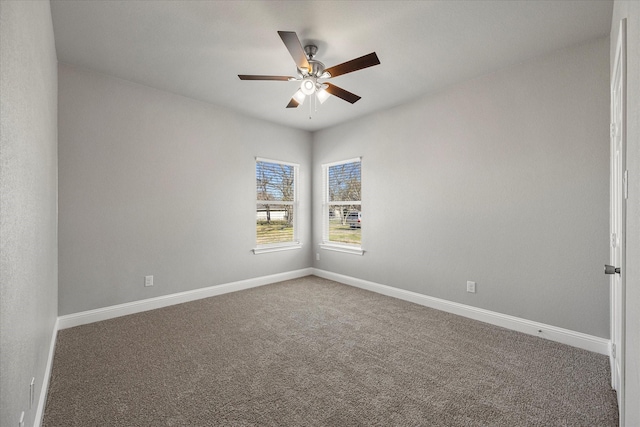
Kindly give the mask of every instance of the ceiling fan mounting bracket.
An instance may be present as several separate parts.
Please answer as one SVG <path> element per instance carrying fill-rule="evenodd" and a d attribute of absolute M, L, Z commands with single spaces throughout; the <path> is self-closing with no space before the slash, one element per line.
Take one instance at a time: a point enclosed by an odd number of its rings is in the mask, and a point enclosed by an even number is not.
<path fill-rule="evenodd" d="M 313 59 L 313 58 L 317 53 L 318 47 L 315 45 L 307 45 L 304 47 L 304 51 L 308 59 Z"/>

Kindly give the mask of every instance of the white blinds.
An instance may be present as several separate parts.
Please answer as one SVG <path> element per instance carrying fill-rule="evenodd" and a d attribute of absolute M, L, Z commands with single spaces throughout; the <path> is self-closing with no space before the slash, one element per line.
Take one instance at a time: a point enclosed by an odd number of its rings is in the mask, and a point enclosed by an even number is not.
<path fill-rule="evenodd" d="M 295 210 L 297 201 L 296 188 L 298 169 L 297 165 L 258 159 L 256 165 L 256 240 L 258 246 L 291 242 L 296 242 L 295 227 Z"/>
<path fill-rule="evenodd" d="M 325 216 L 323 238 L 326 242 L 361 246 L 361 223 L 362 219 L 361 206 L 361 159 L 356 159 L 323 166 L 325 177 L 325 192 L 324 215 Z"/>

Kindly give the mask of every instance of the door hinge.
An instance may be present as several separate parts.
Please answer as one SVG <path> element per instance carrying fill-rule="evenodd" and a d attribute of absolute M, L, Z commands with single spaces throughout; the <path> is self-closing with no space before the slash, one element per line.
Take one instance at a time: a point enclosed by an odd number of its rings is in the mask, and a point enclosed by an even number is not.
<path fill-rule="evenodd" d="M 612 343 L 612 349 L 611 347 L 612 356 L 615 360 L 616 356 L 616 344 L 614 343 Z"/>
<path fill-rule="evenodd" d="M 617 237 L 616 233 L 611 233 L 611 246 L 612 248 L 616 248 L 617 246 Z"/>
<path fill-rule="evenodd" d="M 628 198 L 628 170 L 625 170 L 623 176 L 623 187 L 624 199 L 627 200 Z"/>
<path fill-rule="evenodd" d="M 611 138 L 615 137 L 616 133 L 616 124 L 614 123 L 610 123 L 610 134 Z"/>

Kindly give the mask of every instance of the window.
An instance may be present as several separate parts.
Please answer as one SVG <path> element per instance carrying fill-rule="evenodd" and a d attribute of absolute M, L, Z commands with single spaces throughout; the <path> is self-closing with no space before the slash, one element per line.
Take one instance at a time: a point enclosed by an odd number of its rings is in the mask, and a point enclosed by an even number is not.
<path fill-rule="evenodd" d="M 253 251 L 257 254 L 267 252 L 299 248 L 301 246 L 297 238 L 296 224 L 298 197 L 297 198 L 298 165 L 279 161 L 256 158 L 256 247 Z"/>
<path fill-rule="evenodd" d="M 323 165 L 324 198 L 323 209 L 324 223 L 322 248 L 363 255 L 361 247 L 362 214 L 361 209 L 361 158 Z"/>

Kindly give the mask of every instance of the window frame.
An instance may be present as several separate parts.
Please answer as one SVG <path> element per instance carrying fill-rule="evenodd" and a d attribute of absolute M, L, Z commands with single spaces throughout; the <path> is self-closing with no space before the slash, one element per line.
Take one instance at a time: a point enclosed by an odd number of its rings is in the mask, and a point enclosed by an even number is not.
<path fill-rule="evenodd" d="M 362 157 L 358 157 L 345 160 L 322 164 L 323 188 L 323 202 L 322 206 L 323 212 L 322 239 L 319 248 L 327 250 L 358 255 L 363 255 L 365 251 L 362 249 L 362 240 L 359 245 L 337 242 L 329 240 L 329 223 L 330 219 L 329 210 L 329 206 L 342 204 L 349 205 L 360 205 L 360 213 L 362 210 Z M 333 202 L 329 200 L 329 168 L 336 166 L 357 162 L 360 163 L 360 178 L 361 192 L 359 201 L 349 201 Z"/>
<path fill-rule="evenodd" d="M 299 198 L 298 194 L 299 172 L 299 164 L 285 161 L 270 159 L 259 157 L 255 157 L 254 172 L 254 183 L 255 199 L 254 210 L 256 217 L 254 217 L 254 241 L 255 247 L 251 250 L 255 255 L 259 254 L 289 250 L 300 249 L 302 245 L 298 238 Z M 263 244 L 258 244 L 257 227 L 257 207 L 264 204 L 287 205 L 291 205 L 293 209 L 293 236 L 292 241 Z M 255 175 L 259 162 L 284 165 L 293 167 L 293 201 L 289 202 L 279 201 L 271 201 L 274 203 L 265 203 L 265 200 L 259 200 L 256 179 Z"/>

